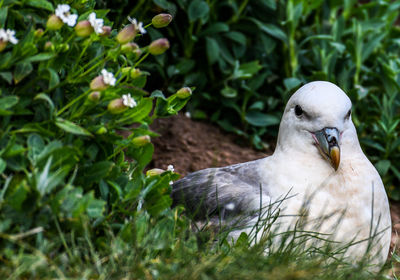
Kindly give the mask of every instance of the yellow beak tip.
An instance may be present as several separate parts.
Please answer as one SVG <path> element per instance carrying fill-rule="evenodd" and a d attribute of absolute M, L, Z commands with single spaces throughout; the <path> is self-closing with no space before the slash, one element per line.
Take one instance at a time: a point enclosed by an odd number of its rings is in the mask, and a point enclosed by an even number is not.
<path fill-rule="evenodd" d="M 339 167 L 340 161 L 340 151 L 339 147 L 335 147 L 337 146 L 331 148 L 330 155 L 331 163 L 335 170 L 336 172 Z"/>

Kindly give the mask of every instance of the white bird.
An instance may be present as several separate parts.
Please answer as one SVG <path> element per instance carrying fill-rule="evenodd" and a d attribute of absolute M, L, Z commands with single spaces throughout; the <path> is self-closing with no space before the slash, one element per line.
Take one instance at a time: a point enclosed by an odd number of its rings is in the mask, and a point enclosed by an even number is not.
<path fill-rule="evenodd" d="M 281 120 L 276 148 L 272 155 L 261 159 L 220 168 L 209 168 L 192 173 L 174 183 L 172 194 L 175 205 L 181 203 L 199 220 L 206 220 L 216 223 L 220 221 L 228 225 L 234 225 L 231 221 L 238 217 L 246 217 L 245 222 L 248 227 L 243 229 L 233 229 L 230 235 L 236 239 L 243 230 L 250 234 L 252 225 L 257 223 L 260 209 L 271 209 L 271 205 L 279 209 L 279 218 L 274 222 L 275 228 L 288 229 L 293 228 L 300 216 L 306 213 L 308 230 L 317 230 L 327 238 L 336 242 L 337 246 L 346 246 L 351 242 L 355 244 L 346 249 L 343 255 L 355 263 L 368 253 L 370 264 L 381 266 L 387 259 L 391 236 L 391 223 L 388 199 L 381 179 L 378 173 L 361 149 L 351 115 L 352 103 L 346 94 L 338 87 L 330 82 L 316 81 L 304 85 L 292 95 L 287 104 Z"/>

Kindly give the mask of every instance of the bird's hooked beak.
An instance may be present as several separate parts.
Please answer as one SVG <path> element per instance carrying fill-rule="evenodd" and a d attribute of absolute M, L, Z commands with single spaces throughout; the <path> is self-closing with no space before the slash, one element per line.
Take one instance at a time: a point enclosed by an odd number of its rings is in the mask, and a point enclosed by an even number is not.
<path fill-rule="evenodd" d="M 325 159 L 329 160 L 331 164 L 335 171 L 338 169 L 340 162 L 340 153 L 339 138 L 340 134 L 337 128 L 324 128 L 324 129 L 311 133 L 316 143 L 316 145 L 321 154 Z"/>

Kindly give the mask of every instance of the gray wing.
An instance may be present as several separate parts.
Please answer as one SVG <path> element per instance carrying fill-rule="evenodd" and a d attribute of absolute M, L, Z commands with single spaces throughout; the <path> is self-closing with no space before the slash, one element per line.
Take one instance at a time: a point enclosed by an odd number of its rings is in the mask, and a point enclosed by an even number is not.
<path fill-rule="evenodd" d="M 253 200 L 259 199 L 260 193 L 266 194 L 264 190 L 260 189 L 260 182 L 261 184 L 259 169 L 260 160 L 247 162 L 220 168 L 210 168 L 191 173 L 182 179 L 175 182 L 172 189 L 172 197 L 175 205 L 182 204 L 190 211 L 195 219 L 201 219 L 219 216 L 223 218 L 232 217 L 241 213 L 245 213 L 256 209 L 249 209 L 250 205 L 253 205 L 258 202 Z"/>

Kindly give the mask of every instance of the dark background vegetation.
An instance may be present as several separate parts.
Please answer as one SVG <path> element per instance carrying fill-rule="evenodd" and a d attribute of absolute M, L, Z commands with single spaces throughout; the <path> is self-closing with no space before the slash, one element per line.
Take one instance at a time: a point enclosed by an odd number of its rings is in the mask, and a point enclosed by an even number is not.
<path fill-rule="evenodd" d="M 175 17 L 169 28 L 161 31 L 149 28 L 150 39 L 167 35 L 173 43 L 170 51 L 163 57 L 157 57 L 154 62 L 146 64 L 146 69 L 152 72 L 152 87 L 162 87 L 171 93 L 181 83 L 195 86 L 196 90 L 187 109 L 195 119 L 205 119 L 218 124 L 227 131 L 246 137 L 255 148 L 263 149 L 263 140 L 276 136 L 279 122 L 285 103 L 293 92 L 304 83 L 315 80 L 326 80 L 335 83 L 349 95 L 353 102 L 353 120 L 357 128 L 362 146 L 380 173 L 391 198 L 400 200 L 400 141 L 398 137 L 400 116 L 399 75 L 399 59 L 398 55 L 400 30 L 396 23 L 398 19 L 400 3 L 396 1 L 264 1 L 260 0 L 246 1 L 226 1 L 184 0 L 176 1 L 157 0 L 153 1 L 136 1 L 135 6 L 129 1 L 114 1 L 112 5 L 118 23 L 129 14 L 142 20 L 156 11 L 168 11 Z"/>

